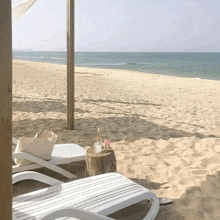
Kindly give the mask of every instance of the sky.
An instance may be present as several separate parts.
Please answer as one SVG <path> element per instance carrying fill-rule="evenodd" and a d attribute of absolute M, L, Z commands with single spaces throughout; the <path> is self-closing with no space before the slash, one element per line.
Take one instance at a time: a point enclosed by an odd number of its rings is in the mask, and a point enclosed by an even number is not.
<path fill-rule="evenodd" d="M 220 52 L 220 15 L 219 11 L 220 5 L 220 0 L 75 0 L 75 51 L 96 52 Z M 66 51 L 67 0 L 38 0 L 12 27 L 13 48 L 20 49 L 30 49 L 38 51 Z M 12 0 L 12 6 L 20 3 L 26 0 Z"/>

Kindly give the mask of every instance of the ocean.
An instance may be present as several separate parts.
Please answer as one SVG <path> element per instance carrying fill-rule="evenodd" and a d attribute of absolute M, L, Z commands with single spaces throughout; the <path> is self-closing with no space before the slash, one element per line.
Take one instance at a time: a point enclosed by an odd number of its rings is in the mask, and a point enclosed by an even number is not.
<path fill-rule="evenodd" d="M 75 66 L 98 68 L 121 69 L 138 71 L 144 73 L 159 74 L 173 76 L 192 78 L 210 79 L 215 80 L 220 80 L 220 53 L 203 53 L 163 52 L 95 52 L 75 52 Z M 14 51 L 13 54 L 13 60 L 27 60 L 37 62 L 44 62 L 58 64 L 66 64 L 66 52 L 50 52 L 28 51 Z"/>

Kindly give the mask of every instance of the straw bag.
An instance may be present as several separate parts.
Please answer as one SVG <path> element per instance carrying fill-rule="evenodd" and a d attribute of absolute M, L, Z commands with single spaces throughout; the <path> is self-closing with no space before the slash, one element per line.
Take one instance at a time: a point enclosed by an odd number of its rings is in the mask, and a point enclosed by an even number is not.
<path fill-rule="evenodd" d="M 34 138 L 22 137 L 19 138 L 15 151 L 15 153 L 22 152 L 24 152 L 35 156 L 40 158 L 44 160 L 50 160 L 51 158 L 52 151 L 55 143 L 57 139 L 57 135 L 51 131 L 42 129 L 43 130 L 38 131 L 35 136 Z M 19 159 L 14 159 L 15 163 L 17 166 L 21 166 L 31 164 L 34 162 L 27 160 L 17 158 Z"/>

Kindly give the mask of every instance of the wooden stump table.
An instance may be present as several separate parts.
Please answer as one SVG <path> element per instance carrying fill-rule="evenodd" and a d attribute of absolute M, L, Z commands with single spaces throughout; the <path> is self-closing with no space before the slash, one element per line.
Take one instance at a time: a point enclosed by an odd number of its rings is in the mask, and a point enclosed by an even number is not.
<path fill-rule="evenodd" d="M 90 148 L 86 150 L 86 158 L 85 175 L 86 177 L 111 172 L 116 172 L 116 160 L 114 152 L 114 150 L 103 151 L 98 153 L 96 152 L 95 151 L 95 147 L 90 147 Z"/>

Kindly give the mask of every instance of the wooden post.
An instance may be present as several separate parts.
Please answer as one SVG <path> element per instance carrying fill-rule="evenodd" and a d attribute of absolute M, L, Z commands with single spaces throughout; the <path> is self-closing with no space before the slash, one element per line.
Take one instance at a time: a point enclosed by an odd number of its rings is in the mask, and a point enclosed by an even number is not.
<path fill-rule="evenodd" d="M 11 0 L 1 0 L 0 3 L 0 195 L 1 215 L 1 219 L 12 219 L 12 34 L 11 11 Z"/>
<path fill-rule="evenodd" d="M 67 15 L 67 129 L 69 130 L 73 130 L 74 128 L 74 109 L 75 105 L 74 100 L 75 95 L 74 92 L 75 87 L 74 83 L 74 0 L 68 0 Z"/>

